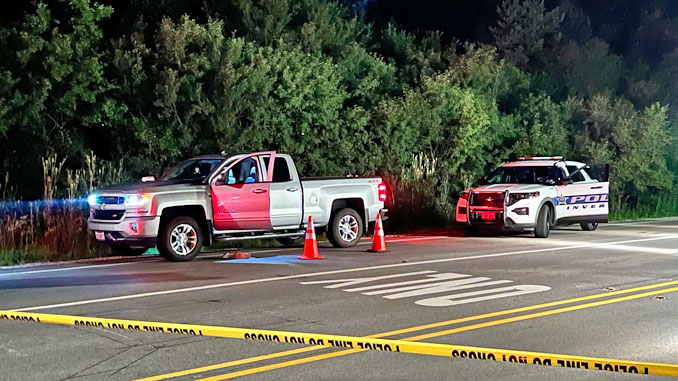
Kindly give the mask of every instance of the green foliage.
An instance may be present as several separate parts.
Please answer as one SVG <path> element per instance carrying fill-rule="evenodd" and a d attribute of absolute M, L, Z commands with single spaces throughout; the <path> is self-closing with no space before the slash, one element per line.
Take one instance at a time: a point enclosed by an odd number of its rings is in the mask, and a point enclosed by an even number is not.
<path fill-rule="evenodd" d="M 505 0 L 497 8 L 498 18 L 497 25 L 490 28 L 494 36 L 496 45 L 506 59 L 520 66 L 527 64 L 531 57 L 540 52 L 547 46 L 557 42 L 560 38 L 559 27 L 565 16 L 564 12 L 558 7 L 547 12 L 543 0 Z"/>
<path fill-rule="evenodd" d="M 522 135 L 513 147 L 514 152 L 520 156 L 533 156 L 567 155 L 570 151 L 568 140 L 567 122 L 569 118 L 566 110 L 560 105 L 555 103 L 547 96 L 542 94 L 538 95 L 531 94 L 516 115 L 517 121 L 521 128 Z"/>
<path fill-rule="evenodd" d="M 87 146 L 87 135 L 94 129 L 100 129 L 124 107 L 108 96 L 113 85 L 104 75 L 106 65 L 101 47 L 103 34 L 98 25 L 102 20 L 110 16 L 112 9 L 86 0 L 71 0 L 58 4 L 55 14 L 43 3 L 38 4 L 36 12 L 26 16 L 25 20 L 10 28 L 0 30 L 0 53 L 4 58 L 0 62 L 0 133 L 4 133 L 5 139 L 0 140 L 0 161 L 7 162 L 9 167 L 36 170 L 39 166 L 38 157 L 46 151 L 54 151 L 63 156 L 76 156 Z M 16 141 L 31 141 L 31 145 L 15 145 Z"/>
<path fill-rule="evenodd" d="M 122 15 L 91 0 L 66 0 L 48 6 L 40 1 L 26 17 L 0 26 L 0 173 L 9 173 L 23 195 L 39 195 L 42 181 L 39 157 L 56 154 L 63 159 L 69 185 L 53 183 L 58 192 L 74 194 L 94 187 L 93 170 L 79 168 L 95 154 L 108 163 L 123 163 L 129 173 L 121 174 L 120 165 L 107 167 L 119 179 L 159 173 L 188 156 L 219 151 L 238 152 L 273 149 L 293 154 L 303 175 L 349 175 L 380 173 L 397 185 L 396 198 L 409 198 L 411 207 L 434 211 L 438 216 L 449 219 L 457 194 L 499 163 L 517 155 L 563 155 L 576 160 L 613 163 L 613 193 L 618 206 L 648 202 L 640 194 L 664 194 L 672 188 L 678 169 L 678 144 L 675 139 L 678 55 L 671 32 L 678 24 L 663 13 L 647 12 L 632 35 L 638 43 L 632 57 L 660 56 L 659 62 L 632 61 L 611 47 L 582 8 L 567 0 L 559 8 L 547 9 L 542 0 L 506 0 L 498 7 L 497 22 L 491 30 L 495 44 L 463 43 L 434 31 L 408 32 L 391 23 L 378 30 L 366 19 L 366 1 L 290 0 L 254 0 L 204 1 L 199 8 L 178 0 L 132 0 Z M 655 38 L 668 43 L 657 55 L 646 42 Z M 101 24 L 110 18 L 124 25 L 102 29 Z M 90 182 L 84 186 L 72 185 L 76 178 Z M 35 180 L 19 174 L 36 173 Z"/>
<path fill-rule="evenodd" d="M 669 191 L 672 187 L 673 174 L 667 170 L 665 152 L 670 141 L 666 116 L 667 109 L 656 103 L 641 112 L 636 111 L 631 103 L 622 99 L 612 100 L 606 96 L 598 95 L 585 102 L 570 100 L 569 105 L 575 115 L 571 121 L 583 121 L 570 126 L 575 135 L 574 152 L 576 156 L 591 162 L 608 162 L 612 164 L 613 170 L 611 192 L 618 206 L 630 202 L 633 206 L 643 192 Z"/>
<path fill-rule="evenodd" d="M 564 44 L 556 54 L 558 62 L 556 76 L 562 79 L 562 84 L 567 90 L 567 94 L 587 98 L 605 92 L 615 95 L 619 90 L 624 73 L 624 63 L 621 57 L 610 54 L 608 44 L 596 37 L 587 42 L 585 46 L 581 47 L 573 41 Z"/>

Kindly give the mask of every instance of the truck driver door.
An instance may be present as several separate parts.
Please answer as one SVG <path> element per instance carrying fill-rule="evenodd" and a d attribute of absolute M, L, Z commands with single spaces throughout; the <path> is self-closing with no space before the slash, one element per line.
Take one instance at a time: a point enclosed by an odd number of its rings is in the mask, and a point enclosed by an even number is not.
<path fill-rule="evenodd" d="M 214 228 L 221 231 L 228 230 L 270 230 L 271 226 L 269 213 L 270 203 L 270 174 L 263 172 L 258 157 L 264 153 L 255 153 L 243 157 L 231 164 L 218 176 L 212 181 L 211 186 Z"/>

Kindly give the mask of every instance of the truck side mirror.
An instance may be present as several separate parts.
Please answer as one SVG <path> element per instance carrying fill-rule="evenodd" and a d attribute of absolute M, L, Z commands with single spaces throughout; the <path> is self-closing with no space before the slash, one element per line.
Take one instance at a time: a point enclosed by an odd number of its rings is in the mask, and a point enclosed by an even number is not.
<path fill-rule="evenodd" d="M 153 182 L 155 181 L 155 177 L 153 176 L 146 176 L 142 177 L 141 181 L 144 182 Z"/>

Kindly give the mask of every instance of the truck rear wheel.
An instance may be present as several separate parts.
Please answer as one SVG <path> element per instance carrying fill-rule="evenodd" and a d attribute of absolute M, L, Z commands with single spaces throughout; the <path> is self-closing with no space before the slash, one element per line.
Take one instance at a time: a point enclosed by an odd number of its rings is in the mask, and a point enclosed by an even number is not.
<path fill-rule="evenodd" d="M 327 229 L 327 237 L 329 241 L 334 247 L 347 248 L 353 247 L 358 243 L 364 232 L 364 224 L 358 213 L 354 210 L 349 208 L 345 208 L 336 212 L 332 218 Z"/>
<path fill-rule="evenodd" d="M 161 255 L 169 261 L 178 262 L 185 262 L 193 260 L 201 251 L 203 241 L 201 228 L 195 219 L 185 216 L 179 216 L 172 219 L 162 227 L 161 233 L 158 240 L 158 250 Z"/>
<path fill-rule="evenodd" d="M 540 210 L 538 216 L 537 223 L 534 232 L 535 237 L 540 238 L 548 238 L 550 233 L 551 223 L 551 209 L 545 204 Z"/>

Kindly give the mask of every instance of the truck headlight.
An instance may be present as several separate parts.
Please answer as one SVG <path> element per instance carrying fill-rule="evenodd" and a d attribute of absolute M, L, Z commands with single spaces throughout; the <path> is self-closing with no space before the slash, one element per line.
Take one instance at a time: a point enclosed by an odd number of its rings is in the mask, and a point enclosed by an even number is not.
<path fill-rule="evenodd" d="M 150 200 L 150 196 L 146 195 L 125 195 L 124 198 L 124 204 L 127 206 L 139 206 L 144 204 L 148 201 Z"/>
<path fill-rule="evenodd" d="M 509 194 L 509 198 L 508 203 L 509 206 L 514 204 L 519 201 L 524 199 L 528 199 L 540 196 L 540 192 L 530 192 L 526 193 L 513 193 Z"/>
<path fill-rule="evenodd" d="M 87 198 L 88 204 L 91 206 L 93 206 L 97 204 L 97 196 L 94 194 L 90 194 Z"/>

